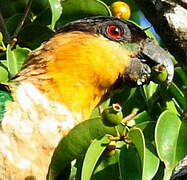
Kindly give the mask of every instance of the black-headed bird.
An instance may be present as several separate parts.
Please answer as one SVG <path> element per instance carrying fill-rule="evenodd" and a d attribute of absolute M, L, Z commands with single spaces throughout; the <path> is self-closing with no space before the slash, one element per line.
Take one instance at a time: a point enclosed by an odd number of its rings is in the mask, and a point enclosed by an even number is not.
<path fill-rule="evenodd" d="M 20 73 L 14 78 L 10 84 L 13 100 L 6 103 L 6 111 L 2 120 L 0 134 L 0 179 L 7 180 L 24 180 L 30 177 L 37 180 L 44 180 L 46 177 L 51 158 L 56 147 L 60 139 L 64 136 L 75 126 L 88 118 L 95 107 L 99 104 L 114 90 L 119 87 L 125 88 L 128 83 L 140 85 L 148 82 L 151 78 L 151 67 L 156 64 L 162 64 L 166 67 L 168 75 L 167 81 L 171 83 L 173 76 L 173 64 L 167 52 L 153 42 L 145 33 L 145 32 L 131 22 L 125 21 L 112 17 L 92 17 L 68 23 L 62 28 L 60 32 L 53 36 L 49 41 L 45 42 L 38 48 L 31 53 L 26 64 Z"/>

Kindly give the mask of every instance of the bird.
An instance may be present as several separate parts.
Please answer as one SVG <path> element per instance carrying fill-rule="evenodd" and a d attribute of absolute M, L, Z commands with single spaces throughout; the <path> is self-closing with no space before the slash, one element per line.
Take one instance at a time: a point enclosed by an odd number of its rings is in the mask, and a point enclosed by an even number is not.
<path fill-rule="evenodd" d="M 174 70 L 172 60 L 166 51 L 154 43 L 146 34 L 143 30 L 132 22 L 113 17 L 101 16 L 88 17 L 65 24 L 56 34 L 38 48 L 32 51 L 22 69 L 12 80 L 9 84 L 9 88 L 13 99 L 6 102 L 5 108 L 5 112 L 2 119 L 0 133 L 0 179 L 5 180 L 24 180 L 28 179 L 37 180 L 42 180 L 46 179 L 48 169 L 53 153 L 61 138 L 67 135 L 69 131 L 77 125 L 89 118 L 92 111 L 102 102 L 109 97 L 112 92 L 119 88 L 125 89 L 128 85 L 138 86 L 147 83 L 151 80 L 151 67 L 157 64 L 162 64 L 166 67 L 167 73 L 167 83 L 172 82 Z"/>

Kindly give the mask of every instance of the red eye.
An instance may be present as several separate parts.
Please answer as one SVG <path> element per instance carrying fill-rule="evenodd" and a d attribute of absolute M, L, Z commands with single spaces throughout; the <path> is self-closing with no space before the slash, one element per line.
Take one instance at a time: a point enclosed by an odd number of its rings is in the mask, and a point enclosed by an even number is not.
<path fill-rule="evenodd" d="M 113 38 L 120 38 L 122 36 L 123 32 L 123 31 L 119 26 L 115 25 L 109 25 L 107 28 L 107 33 Z"/>

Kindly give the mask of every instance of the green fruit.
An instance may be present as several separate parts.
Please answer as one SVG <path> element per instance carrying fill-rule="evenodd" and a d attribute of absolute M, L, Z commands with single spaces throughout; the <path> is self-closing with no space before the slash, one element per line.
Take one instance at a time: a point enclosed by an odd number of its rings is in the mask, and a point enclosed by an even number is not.
<path fill-rule="evenodd" d="M 121 123 L 122 119 L 123 119 L 123 115 L 121 110 L 122 110 L 120 105 L 118 104 L 113 104 L 113 105 L 103 110 L 103 111 L 101 115 L 102 119 L 104 125 L 111 127 L 115 126 Z"/>
<path fill-rule="evenodd" d="M 152 68 L 152 78 L 153 82 L 157 83 L 161 83 L 166 81 L 168 76 L 168 74 L 165 66 L 160 64 L 157 65 Z"/>

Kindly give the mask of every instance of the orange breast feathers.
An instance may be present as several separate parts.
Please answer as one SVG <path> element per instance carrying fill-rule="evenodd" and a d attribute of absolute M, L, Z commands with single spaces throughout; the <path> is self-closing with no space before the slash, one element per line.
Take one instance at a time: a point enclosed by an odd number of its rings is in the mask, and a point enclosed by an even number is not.
<path fill-rule="evenodd" d="M 127 52 L 117 43 L 108 40 L 101 36 L 96 36 L 90 35 L 86 33 L 80 32 L 71 32 L 73 33 L 61 34 L 54 37 L 52 41 L 60 45 L 56 50 L 54 59 L 48 63 L 48 72 L 54 80 L 50 86 L 54 86 L 54 89 L 58 91 L 58 100 L 66 104 L 72 111 L 82 111 L 87 109 L 88 112 L 82 112 L 88 115 L 93 108 L 98 104 L 101 98 L 106 92 L 109 87 L 115 82 L 118 77 L 119 73 L 122 73 L 129 62 L 129 57 Z"/>
<path fill-rule="evenodd" d="M 31 69 L 30 73 L 34 71 L 33 69 L 38 69 L 39 64 L 41 63 L 41 71 L 44 72 L 43 68 L 46 68 L 45 73 L 47 76 L 42 83 L 37 83 L 36 77 L 44 77 L 44 73 L 37 73 L 41 75 L 35 75 L 33 76 L 29 74 L 29 67 L 27 67 L 23 76 L 27 77 L 26 80 L 32 80 L 34 84 L 40 88 L 52 100 L 60 102 L 66 106 L 73 112 L 77 112 L 82 113 L 83 117 L 88 118 L 91 112 L 100 101 L 102 97 L 116 80 L 121 72 L 122 73 L 127 66 L 130 60 L 128 51 L 123 48 L 120 44 L 109 40 L 101 36 L 90 34 L 88 33 L 75 31 L 75 32 L 62 33 L 58 34 L 33 53 L 33 59 L 31 59 L 32 64 L 29 66 L 38 66 Z"/>

